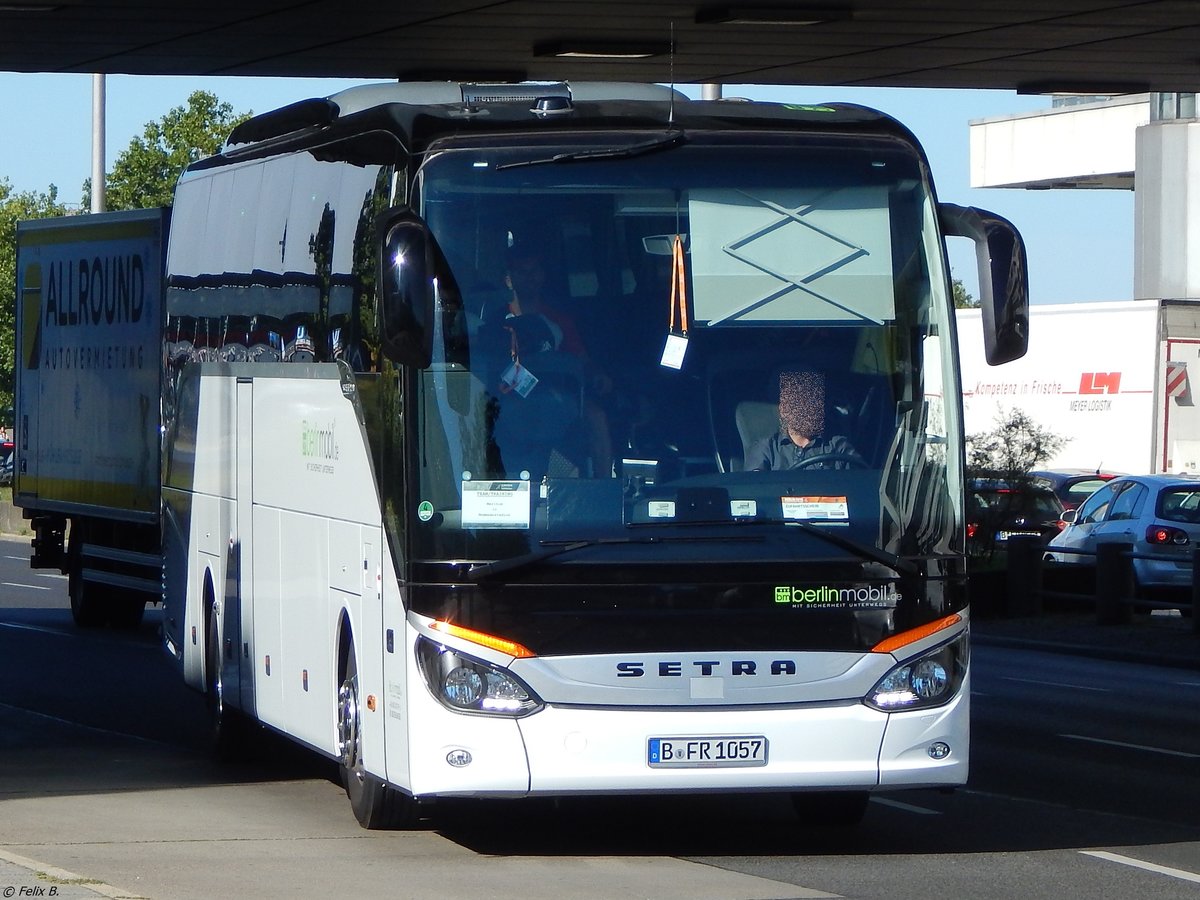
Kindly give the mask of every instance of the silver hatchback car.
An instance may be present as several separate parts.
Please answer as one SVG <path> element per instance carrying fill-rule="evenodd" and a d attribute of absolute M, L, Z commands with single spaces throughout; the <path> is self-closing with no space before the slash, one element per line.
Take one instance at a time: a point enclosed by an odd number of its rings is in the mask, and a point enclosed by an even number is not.
<path fill-rule="evenodd" d="M 1046 558 L 1068 563 L 1093 563 L 1097 544 L 1107 542 L 1129 542 L 1133 544 L 1135 581 L 1138 588 L 1179 588 L 1191 586 L 1193 577 L 1193 551 L 1200 543 L 1200 478 L 1175 475 L 1126 476 L 1113 479 L 1097 490 L 1076 509 L 1064 513 L 1065 528 L 1047 544 Z M 1055 550 L 1078 551 L 1064 553 Z"/>

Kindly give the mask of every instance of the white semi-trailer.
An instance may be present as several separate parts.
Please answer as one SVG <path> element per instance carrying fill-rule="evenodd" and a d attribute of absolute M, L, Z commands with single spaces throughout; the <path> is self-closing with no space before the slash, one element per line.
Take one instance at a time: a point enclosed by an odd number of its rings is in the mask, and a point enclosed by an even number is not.
<path fill-rule="evenodd" d="M 1200 388 L 1190 382 L 1200 374 L 1200 302 L 1187 300 L 1145 300 L 1031 306 L 1029 350 L 1024 357 L 998 369 L 983 363 L 978 310 L 958 310 L 965 426 L 968 436 L 993 429 L 998 416 L 1017 408 L 1067 440 L 1047 467 L 1080 467 L 1132 472 L 1200 472 L 1200 413 L 1195 405 Z"/>

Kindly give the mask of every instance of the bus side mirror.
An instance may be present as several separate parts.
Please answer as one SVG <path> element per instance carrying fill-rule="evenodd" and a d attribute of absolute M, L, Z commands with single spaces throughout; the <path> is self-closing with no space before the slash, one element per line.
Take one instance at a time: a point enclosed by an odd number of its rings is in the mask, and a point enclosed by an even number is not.
<path fill-rule="evenodd" d="M 1008 220 L 988 211 L 944 203 L 939 205 L 939 217 L 945 234 L 970 238 L 975 243 L 978 266 L 985 354 L 988 365 L 999 365 L 1022 357 L 1028 351 L 1029 307 L 1026 254 L 1023 241 L 1017 229 Z"/>
<path fill-rule="evenodd" d="M 379 316 L 381 347 L 384 354 L 396 364 L 425 368 L 431 364 L 433 334 L 435 291 L 435 259 L 434 240 L 423 220 L 409 210 L 390 210 L 380 217 L 378 228 L 380 238 L 379 271 Z"/>

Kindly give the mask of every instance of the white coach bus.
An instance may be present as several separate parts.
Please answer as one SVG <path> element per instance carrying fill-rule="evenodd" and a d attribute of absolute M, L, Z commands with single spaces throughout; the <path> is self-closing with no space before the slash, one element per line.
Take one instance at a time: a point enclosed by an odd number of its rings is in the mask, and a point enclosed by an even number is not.
<path fill-rule="evenodd" d="M 168 252 L 163 386 L 164 640 L 188 684 L 208 695 L 217 745 L 232 752 L 241 727 L 256 720 L 340 762 L 354 814 L 366 828 L 410 825 L 438 797 L 507 798 L 655 792 L 786 792 L 831 820 L 856 821 L 873 791 L 963 784 L 968 774 L 969 653 L 964 561 L 962 408 L 944 234 L 972 236 L 980 259 L 986 351 L 992 364 L 1023 354 L 1028 326 L 1023 246 L 1012 225 L 986 212 L 937 204 L 923 151 L 902 125 L 867 108 L 688 100 L 671 89 L 628 84 L 372 85 L 262 114 L 235 129 L 221 154 L 190 166 L 177 187 Z"/>

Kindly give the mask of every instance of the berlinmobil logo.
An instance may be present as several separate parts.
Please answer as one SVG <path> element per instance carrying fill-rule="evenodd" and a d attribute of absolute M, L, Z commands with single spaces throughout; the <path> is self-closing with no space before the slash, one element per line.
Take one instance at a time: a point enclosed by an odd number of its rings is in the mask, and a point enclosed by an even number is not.
<path fill-rule="evenodd" d="M 1107 373 L 1090 373 L 1082 373 L 1078 393 L 1082 394 L 1120 394 L 1121 372 Z"/>

